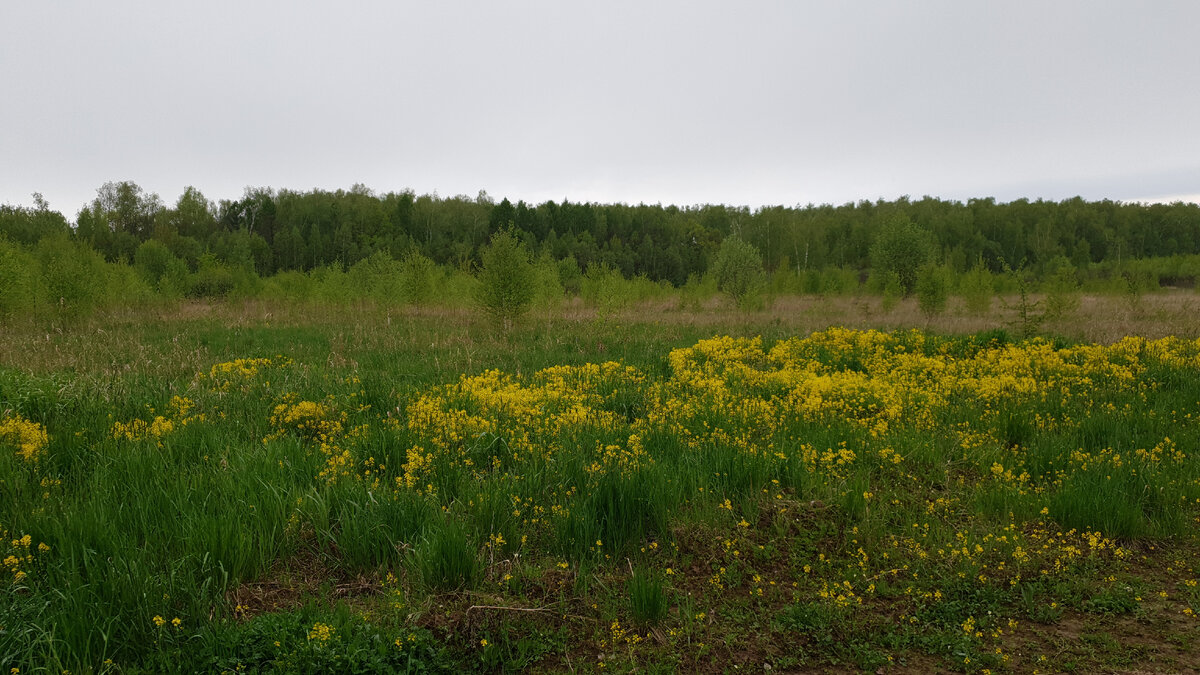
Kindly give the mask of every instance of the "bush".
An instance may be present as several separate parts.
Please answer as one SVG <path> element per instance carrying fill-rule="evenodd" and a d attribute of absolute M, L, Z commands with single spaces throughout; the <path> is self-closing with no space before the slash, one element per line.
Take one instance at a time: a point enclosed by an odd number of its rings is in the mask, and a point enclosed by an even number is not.
<path fill-rule="evenodd" d="M 577 295 L 581 292 L 581 285 L 583 276 L 576 258 L 571 254 L 557 262 L 557 269 L 559 282 L 565 292 Z"/>
<path fill-rule="evenodd" d="M 1015 315 L 1009 323 L 1025 340 L 1037 334 L 1046 317 L 1040 300 L 1033 300 L 1028 270 L 1023 269 L 1009 270 L 1009 275 L 1015 285 L 1018 297 L 1016 303 L 1010 304 L 1002 299 L 1002 303 L 1005 309 L 1014 311 Z"/>
<path fill-rule="evenodd" d="M 893 270 L 872 270 L 868 283 L 869 288 L 882 295 L 882 308 L 885 312 L 890 311 L 895 307 L 898 301 L 904 294 L 904 290 L 900 276 Z"/>
<path fill-rule="evenodd" d="M 749 299 L 762 290 L 764 283 L 764 273 L 761 255 L 755 247 L 736 236 L 729 236 L 723 241 L 712 266 L 712 274 L 716 281 L 718 290 L 730 296 L 739 307 L 746 307 Z"/>
<path fill-rule="evenodd" d="M 19 246 L 8 241 L 0 234 L 0 317 L 13 316 L 31 312 L 36 304 L 37 290 L 36 264 L 32 256 Z"/>
<path fill-rule="evenodd" d="M 983 316 L 989 312 L 995 291 L 992 275 L 980 262 L 960 279 L 959 292 L 963 298 L 967 313 L 973 316 Z"/>
<path fill-rule="evenodd" d="M 560 281 L 560 272 L 558 264 L 545 254 L 533 264 L 533 303 L 540 307 L 550 306 L 562 299 L 564 294 L 564 289 Z"/>
<path fill-rule="evenodd" d="M 134 255 L 134 266 L 141 278 L 151 287 L 169 297 L 177 297 L 186 290 L 188 271 L 186 263 L 174 255 L 165 244 L 157 240 L 148 240 L 140 245 Z"/>
<path fill-rule="evenodd" d="M 481 251 L 482 265 L 478 278 L 480 283 L 476 296 L 477 303 L 500 324 L 507 330 L 511 328 L 514 322 L 528 310 L 535 293 L 534 269 L 525 246 L 512 231 L 502 230 L 493 235 L 489 244 Z"/>
<path fill-rule="evenodd" d="M 1079 309 L 1080 303 L 1080 283 L 1075 269 L 1066 258 L 1061 256 L 1051 261 L 1051 265 L 1055 268 L 1044 285 L 1046 306 L 1045 313 L 1048 320 L 1054 321 L 1067 318 Z"/>
<path fill-rule="evenodd" d="M 355 292 L 381 303 L 396 302 L 401 293 L 400 274 L 400 264 L 386 251 L 377 251 L 370 256 L 356 262 L 347 272 L 348 281 Z"/>
<path fill-rule="evenodd" d="M 590 305 L 599 309 L 603 312 L 609 312 L 627 306 L 632 302 L 632 298 L 626 291 L 626 280 L 618 269 L 613 268 L 607 263 L 590 264 L 587 271 L 582 277 L 580 283 L 581 297 Z"/>
<path fill-rule="evenodd" d="M 436 269 L 434 262 L 414 248 L 408 252 L 400 263 L 399 270 L 399 285 L 400 295 L 406 303 L 420 305 L 427 303 L 433 296 L 434 284 Z"/>
<path fill-rule="evenodd" d="M 905 217 L 889 221 L 880 231 L 870 249 L 870 257 L 873 270 L 896 273 L 905 296 L 911 294 L 916 288 L 918 270 L 933 259 L 934 245 L 933 236 L 929 231 L 913 223 Z"/>
<path fill-rule="evenodd" d="M 104 262 L 100 255 L 89 247 L 73 241 L 65 235 L 56 235 L 40 240 L 33 250 L 40 266 L 40 272 L 47 299 L 60 313 L 68 315 L 79 315 L 91 309 L 104 298 L 105 285 Z"/>
<path fill-rule="evenodd" d="M 227 265 L 217 260 L 212 254 L 206 254 L 200 258 L 198 270 L 191 278 L 188 296 L 196 298 L 222 298 L 228 295 L 234 288 L 236 282 L 232 271 Z"/>
<path fill-rule="evenodd" d="M 949 295 L 949 285 L 948 272 L 942 267 L 927 263 L 921 267 L 918 273 L 915 289 L 920 310 L 929 319 L 944 312 L 946 307 Z"/>

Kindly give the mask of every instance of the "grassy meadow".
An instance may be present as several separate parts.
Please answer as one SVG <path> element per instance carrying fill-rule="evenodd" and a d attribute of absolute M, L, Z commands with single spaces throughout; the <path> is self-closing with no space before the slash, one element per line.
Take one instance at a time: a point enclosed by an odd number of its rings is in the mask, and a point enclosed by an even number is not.
<path fill-rule="evenodd" d="M 1041 337 L 1022 337 L 1011 301 L 980 314 L 958 308 L 927 320 L 909 299 L 883 306 L 877 298 L 781 297 L 754 311 L 666 298 L 601 310 L 575 302 L 538 309 L 506 333 L 470 309 L 256 301 L 192 302 L 49 322 L 9 323 L 0 333 L 0 672 L 663 672 L 1190 672 L 1200 667 L 1200 340 L 1200 295 L 1181 293 L 1134 298 L 1086 296 L 1068 319 L 1044 323 Z"/>

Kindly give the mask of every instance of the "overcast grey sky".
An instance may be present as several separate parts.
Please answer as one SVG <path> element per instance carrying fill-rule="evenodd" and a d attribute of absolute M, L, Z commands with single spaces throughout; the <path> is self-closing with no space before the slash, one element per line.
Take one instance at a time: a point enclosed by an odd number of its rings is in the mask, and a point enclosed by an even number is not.
<path fill-rule="evenodd" d="M 379 192 L 399 190 L 475 195 L 481 188 L 497 199 L 749 204 L 839 203 L 901 196 L 1119 199 L 1200 198 L 1200 2 L 1007 1 L 881 2 L 353 2 L 349 3 L 239 2 L 2 2 L 0 17 L 0 203 L 29 204 L 35 190 L 71 218 L 105 180 L 133 180 L 171 204 L 189 183 L 213 199 L 239 197 L 246 186 L 337 189 L 361 183 Z"/>

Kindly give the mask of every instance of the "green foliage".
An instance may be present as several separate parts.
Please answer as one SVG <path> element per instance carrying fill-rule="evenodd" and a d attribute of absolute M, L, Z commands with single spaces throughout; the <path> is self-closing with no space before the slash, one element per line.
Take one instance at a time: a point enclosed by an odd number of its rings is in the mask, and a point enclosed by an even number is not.
<path fill-rule="evenodd" d="M 482 565 L 465 529 L 455 521 L 447 520 L 431 526 L 413 554 L 413 564 L 423 584 L 431 590 L 441 592 L 448 591 L 469 590 L 474 587 L 482 570 Z"/>
<path fill-rule="evenodd" d="M 179 297 L 188 289 L 188 272 L 187 265 L 173 254 L 167 246 L 158 240 L 148 240 L 139 246 L 134 256 L 134 266 L 138 273 L 146 283 L 168 297 Z"/>
<path fill-rule="evenodd" d="M 104 262 L 96 252 L 86 246 L 76 243 L 64 234 L 42 238 L 33 249 L 39 264 L 43 291 L 48 302 L 56 313 L 69 316 L 79 316 L 105 301 L 106 297 Z"/>
<path fill-rule="evenodd" d="M 891 311 L 905 294 L 901 278 L 897 272 L 890 270 L 872 270 L 867 285 L 882 295 L 882 308 L 884 312 Z"/>
<path fill-rule="evenodd" d="M 401 259 L 399 271 L 400 281 L 400 296 L 406 303 L 420 305 L 428 303 L 434 297 L 436 277 L 436 268 L 433 261 L 413 248 Z"/>
<path fill-rule="evenodd" d="M 573 254 L 570 254 L 557 262 L 557 269 L 559 282 L 565 292 L 573 295 L 577 295 L 581 293 L 583 276 L 578 263 Z"/>
<path fill-rule="evenodd" d="M 580 282 L 580 295 L 588 305 L 597 308 L 602 316 L 631 306 L 638 302 L 661 296 L 662 292 L 661 287 L 642 276 L 626 279 L 619 270 L 605 263 L 598 263 L 590 266 Z"/>
<path fill-rule="evenodd" d="M 914 223 L 941 247 L 945 265 L 958 274 L 974 259 L 998 273 L 1004 260 L 1025 260 L 1041 283 L 1053 272 L 1055 256 L 1067 255 L 1088 290 L 1117 279 L 1104 290 L 1118 293 L 1122 273 L 1137 274 L 1148 291 L 1160 285 L 1190 289 L 1200 277 L 1196 264 L 1180 262 L 1200 255 L 1200 206 L 1185 204 L 1117 204 L 1074 199 L 1057 202 L 1019 200 L 1005 204 L 982 198 L 963 203 L 933 199 L 860 202 L 836 206 L 736 208 L 721 205 L 685 206 L 556 203 L 530 204 L 458 196 L 416 195 L 409 191 L 377 195 L 361 186 L 329 192 L 248 188 L 240 198 L 213 202 L 191 186 L 170 206 L 131 181 L 105 183 L 79 212 L 74 224 L 76 236 L 110 262 L 132 262 L 140 245 L 150 239 L 161 241 L 194 272 L 204 251 L 235 270 L 250 269 L 262 277 L 285 271 L 308 272 L 327 265 L 351 266 L 380 252 L 396 257 L 412 249 L 445 268 L 462 268 L 478 258 L 485 230 L 511 223 L 529 251 L 544 252 L 561 265 L 558 282 L 568 293 L 577 293 L 578 271 L 605 262 L 627 278 L 639 277 L 680 287 L 689 276 L 710 273 L 723 239 L 733 233 L 765 254 L 762 267 L 773 271 L 769 286 L 775 293 L 846 293 L 844 280 L 830 282 L 830 270 L 859 270 L 898 263 L 905 294 L 912 293 L 916 269 L 928 258 L 906 255 L 903 231 Z M 70 233 L 70 223 L 36 194 L 34 208 L 0 205 L 0 232 L 19 245 L 32 246 L 43 237 Z"/>
<path fill-rule="evenodd" d="M 1050 267 L 1052 271 L 1049 278 L 1043 286 L 1045 294 L 1045 315 L 1047 320 L 1056 321 L 1068 318 L 1077 311 L 1081 303 L 1080 294 L 1080 285 L 1076 270 L 1066 258 L 1061 256 L 1051 261 Z"/>
<path fill-rule="evenodd" d="M 915 287 L 919 309 L 929 320 L 945 311 L 949 297 L 950 284 L 949 271 L 943 267 L 927 263 L 919 269 Z"/>
<path fill-rule="evenodd" d="M 765 281 L 762 258 L 757 249 L 737 236 L 729 236 L 722 243 L 713 262 L 711 271 L 719 290 L 732 298 L 739 307 L 745 307 L 750 299 L 756 294 L 762 291 Z"/>
<path fill-rule="evenodd" d="M 489 244 L 481 253 L 482 264 L 478 275 L 479 285 L 476 297 L 478 305 L 506 329 L 510 329 L 516 320 L 528 310 L 534 298 L 535 290 L 535 272 L 524 245 L 511 230 L 502 230 L 493 235 Z"/>
<path fill-rule="evenodd" d="M 1149 277 L 1152 275 L 1145 272 L 1131 271 L 1124 271 L 1120 276 L 1121 281 L 1120 290 L 1131 307 L 1136 310 L 1140 308 L 1142 297 L 1152 285 Z"/>
<path fill-rule="evenodd" d="M 963 298 L 967 313 L 973 316 L 985 316 L 990 310 L 995 291 L 991 272 L 979 261 L 973 268 L 961 277 L 958 289 L 960 294 Z"/>
<path fill-rule="evenodd" d="M 627 584 L 631 613 L 636 623 L 641 626 L 653 626 L 665 619 L 668 613 L 668 599 L 665 585 L 660 577 L 651 570 L 642 568 L 634 571 Z"/>
<path fill-rule="evenodd" d="M 533 263 L 533 304 L 542 307 L 550 306 L 562 300 L 565 290 L 560 282 L 560 266 L 545 253 Z"/>
<path fill-rule="evenodd" d="M 13 317 L 27 314 L 33 311 L 38 301 L 38 271 L 37 264 L 33 256 L 21 247 L 0 236 L 0 317 Z"/>
<path fill-rule="evenodd" d="M 905 295 L 911 294 L 916 289 L 918 270 L 933 259 L 934 241 L 931 233 L 906 218 L 895 218 L 886 223 L 880 230 L 871 246 L 870 255 L 872 269 L 895 274 Z"/>
<path fill-rule="evenodd" d="M 400 266 L 388 252 L 378 251 L 372 255 L 357 262 L 347 270 L 346 280 L 349 284 L 348 291 L 360 297 L 367 297 L 381 303 L 392 303 L 403 299 L 400 280 Z"/>
<path fill-rule="evenodd" d="M 200 258 L 198 269 L 191 277 L 187 294 L 191 297 L 198 298 L 222 298 L 228 296 L 233 290 L 236 284 L 236 280 L 233 271 L 224 263 L 211 254 L 206 254 Z"/>
<path fill-rule="evenodd" d="M 704 302 L 718 293 L 715 281 L 710 274 L 702 277 L 698 275 L 692 275 L 679 292 L 679 310 L 698 312 L 704 307 Z"/>
<path fill-rule="evenodd" d="M 0 238 L 6 238 L 15 243 L 30 247 L 43 237 L 69 234 L 69 228 L 66 219 L 57 211 L 52 211 L 40 194 L 34 193 L 35 209 L 4 205 L 0 205 Z"/>
<path fill-rule="evenodd" d="M 1016 287 L 1017 297 L 1016 302 L 1012 303 L 1002 299 L 1002 304 L 1006 310 L 1014 311 L 1014 315 L 1009 324 L 1025 339 L 1035 336 L 1039 331 L 1046 317 L 1042 301 L 1033 299 L 1032 286 L 1028 271 L 1024 269 L 1009 270 L 1009 276 Z"/>

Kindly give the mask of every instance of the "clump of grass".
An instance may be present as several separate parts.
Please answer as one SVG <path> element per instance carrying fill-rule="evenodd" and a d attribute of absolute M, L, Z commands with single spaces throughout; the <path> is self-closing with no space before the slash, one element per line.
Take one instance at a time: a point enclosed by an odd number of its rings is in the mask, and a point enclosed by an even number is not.
<path fill-rule="evenodd" d="M 642 626 L 653 626 L 665 619 L 668 613 L 668 605 L 667 592 L 664 582 L 654 573 L 645 569 L 637 569 L 631 576 L 627 585 L 629 596 L 631 613 L 636 623 Z"/>
<path fill-rule="evenodd" d="M 454 521 L 447 521 L 432 527 L 414 553 L 414 566 L 423 584 L 432 591 L 451 592 L 473 588 L 480 575 L 481 563 L 465 529 Z"/>
<path fill-rule="evenodd" d="M 656 538 L 668 535 L 669 497 L 664 489 L 665 480 L 654 471 L 645 469 L 629 474 L 610 474 L 602 476 L 584 497 L 579 500 L 563 522 L 559 533 L 561 545 L 579 558 L 589 553 L 619 553 L 638 541 L 648 538 Z"/>

